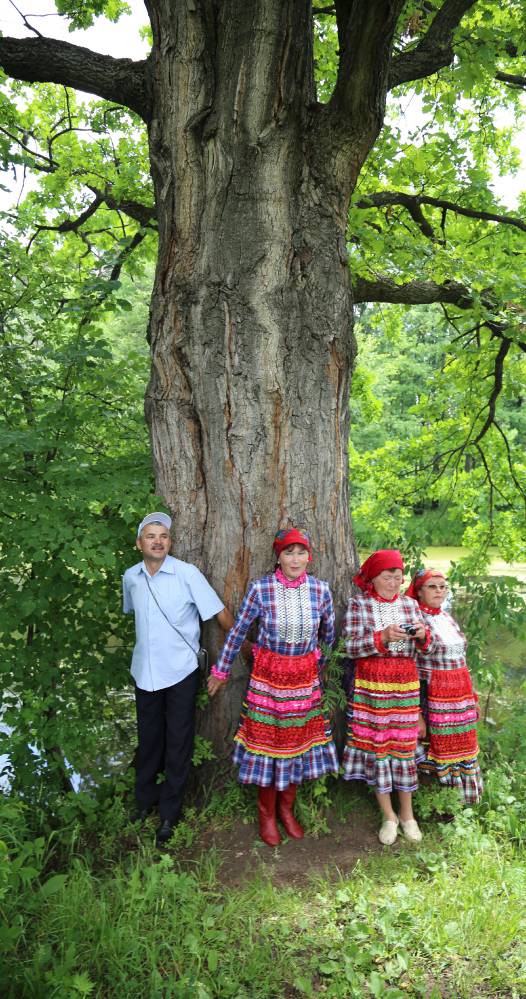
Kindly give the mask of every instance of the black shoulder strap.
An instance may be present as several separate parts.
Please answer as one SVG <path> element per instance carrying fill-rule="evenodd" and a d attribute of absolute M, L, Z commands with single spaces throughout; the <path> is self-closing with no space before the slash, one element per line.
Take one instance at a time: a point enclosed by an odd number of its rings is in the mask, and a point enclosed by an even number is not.
<path fill-rule="evenodd" d="M 198 652 L 177 628 L 170 619 L 159 602 L 146 572 L 144 575 L 151 595 L 158 608 L 164 617 L 173 629 L 185 643 L 194 653 L 197 657 Z"/>

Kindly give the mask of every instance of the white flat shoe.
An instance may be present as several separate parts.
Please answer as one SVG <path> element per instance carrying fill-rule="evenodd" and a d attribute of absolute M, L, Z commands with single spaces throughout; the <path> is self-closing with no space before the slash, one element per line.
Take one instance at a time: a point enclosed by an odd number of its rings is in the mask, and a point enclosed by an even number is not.
<path fill-rule="evenodd" d="M 415 819 L 408 820 L 405 822 L 399 819 L 400 826 L 405 837 L 409 842 L 418 843 L 422 841 L 422 834 Z"/>
<path fill-rule="evenodd" d="M 378 835 L 380 842 L 384 845 L 390 846 L 394 844 L 397 838 L 399 821 L 386 820 L 383 823 L 379 831 Z"/>

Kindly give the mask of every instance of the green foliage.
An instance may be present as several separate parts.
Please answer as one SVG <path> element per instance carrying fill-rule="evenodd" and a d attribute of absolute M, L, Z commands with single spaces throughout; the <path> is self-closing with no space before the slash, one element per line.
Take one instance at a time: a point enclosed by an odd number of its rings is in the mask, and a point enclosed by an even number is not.
<path fill-rule="evenodd" d="M 324 104 L 329 100 L 335 85 L 338 65 L 338 38 L 336 26 L 332 17 L 324 15 L 316 14 L 316 7 L 314 3 L 313 10 L 315 15 L 314 24 L 314 60 L 318 100 Z"/>
<path fill-rule="evenodd" d="M 195 744 L 192 758 L 192 762 L 195 767 L 206 761 L 210 761 L 214 759 L 215 755 L 210 741 L 205 739 L 198 734 L 195 736 Z"/>
<path fill-rule="evenodd" d="M 504 629 L 509 636 L 523 637 L 526 624 L 526 605 L 524 599 L 523 584 L 515 578 L 502 576 L 490 577 L 483 575 L 484 563 L 476 562 L 474 558 L 469 558 L 459 564 L 453 564 L 449 576 L 450 583 L 458 595 L 458 619 L 468 638 L 470 668 L 476 685 L 489 692 L 501 689 L 505 678 L 505 672 L 502 658 L 497 651 L 499 643 L 495 641 L 495 632 Z"/>
<path fill-rule="evenodd" d="M 146 376 L 146 351 L 134 333 L 129 336 L 125 319 L 117 320 L 115 337 L 103 321 L 109 310 L 117 317 L 122 285 L 118 279 L 105 280 L 105 262 L 97 275 L 77 258 L 77 273 L 72 273 L 69 246 L 51 256 L 45 240 L 28 257 L 17 242 L 4 234 L 0 247 L 3 263 L 0 279 L 3 305 L 0 330 L 0 372 L 4 389 L 4 431 L 0 448 L 0 506 L 3 522 L 0 562 L 3 720 L 12 730 L 7 741 L 16 787 L 40 803 L 53 801 L 67 785 L 70 768 L 94 777 L 107 766 L 100 754 L 102 734 L 112 724 L 117 708 L 116 692 L 127 685 L 131 633 L 120 609 L 120 576 L 133 557 L 134 528 L 145 505 L 151 502 L 151 471 L 140 400 Z M 126 359 L 126 378 L 122 379 L 123 355 Z"/>
<path fill-rule="evenodd" d="M 517 73 L 516 53 L 524 50 L 526 30 L 523 4 L 516 0 L 496 10 L 494 4 L 478 3 L 465 16 L 457 33 L 455 62 L 440 74 L 397 88 L 388 102 L 386 123 L 359 178 L 349 219 L 348 235 L 352 273 L 372 280 L 386 276 L 399 286 L 413 281 L 460 282 L 472 296 L 471 308 L 381 305 L 364 309 L 358 324 L 359 359 L 352 395 L 351 470 L 353 512 L 361 546 L 377 546 L 397 528 L 425 544 L 463 543 L 480 550 L 494 543 L 508 560 L 522 557 L 526 472 L 524 464 L 524 268 L 520 266 L 524 234 L 520 227 L 477 218 L 478 211 L 522 217 L 524 196 L 515 210 L 503 178 L 515 175 L 522 161 L 513 133 L 523 127 L 525 106 L 518 88 L 507 87 L 496 79 L 496 72 Z M 399 23 L 397 51 L 416 47 L 441 4 L 407 3 Z M 473 210 L 474 217 L 465 217 L 451 208 L 424 205 L 412 214 L 402 202 L 375 207 L 366 198 L 385 191 L 422 195 Z M 510 342 L 503 362 L 503 336 Z"/>
<path fill-rule="evenodd" d="M 452 567 L 456 613 L 470 639 L 470 664 L 483 696 L 481 733 L 486 789 L 479 807 L 461 811 L 456 792 L 428 786 L 415 799 L 425 836 L 422 848 L 383 851 L 359 862 L 352 874 L 281 889 L 255 878 L 238 891 L 225 889 L 218 877 L 219 855 L 212 849 L 198 854 L 203 829 L 254 822 L 255 792 L 232 783 L 208 793 L 203 809 L 191 805 L 163 857 L 151 853 L 152 824 L 139 831 L 127 822 L 132 773 L 107 778 L 108 758 L 130 753 L 128 678 L 131 626 L 120 614 L 119 575 L 133 558 L 134 527 L 151 496 L 151 474 L 141 401 L 147 376 L 146 303 L 156 242 L 154 230 L 110 206 L 119 201 L 152 205 L 145 132 L 132 112 L 97 101 L 89 104 L 64 88 L 6 83 L 0 96 L 0 157 L 22 178 L 33 177 L 17 207 L 5 215 L 0 247 L 0 355 L 5 429 L 0 447 L 0 508 L 4 520 L 0 560 L 0 641 L 4 721 L 12 730 L 5 742 L 14 770 L 12 795 L 0 798 L 0 943 L 4 994 L 15 997 L 144 996 L 251 999 L 283 995 L 363 997 L 525 995 L 524 935 L 526 758 L 523 734 L 524 692 L 510 687 L 509 663 L 489 645 L 501 634 L 524 635 L 524 600 L 513 580 L 484 578 L 490 543 L 510 559 L 523 557 L 524 430 L 524 283 L 521 228 L 423 205 L 424 222 L 399 203 L 376 209 L 366 198 L 386 190 L 426 195 L 499 215 L 514 210 L 494 178 L 515 175 L 521 162 L 512 131 L 525 120 L 521 93 L 496 81 L 496 70 L 514 72 L 526 44 L 526 9 L 519 0 L 500 5 L 478 0 L 456 34 L 456 57 L 449 70 L 401 88 L 389 99 L 387 123 L 359 179 L 347 230 L 353 276 L 376 278 L 380 270 L 400 285 L 413 279 L 462 282 L 472 294 L 471 309 L 382 307 L 362 310 L 358 332 L 360 355 L 353 386 L 351 469 L 354 515 L 360 545 L 401 546 L 413 570 L 429 542 L 464 542 L 472 548 L 471 561 Z M 310 837 L 327 834 L 331 806 L 345 816 L 342 834 L 353 836 L 353 807 L 329 778 L 300 788 L 296 807 Z M 339 40 L 332 16 L 316 14 L 314 48 L 319 101 L 328 103 L 336 80 Z M 396 52 L 415 48 L 440 5 L 409 0 L 398 25 Z M 101 13 L 114 20 L 127 8 L 120 0 L 57 0 L 57 8 L 73 27 L 86 27 Z M 327 657 L 325 708 L 330 715 L 342 704 L 342 648 Z M 65 793 L 71 768 L 92 779 L 79 794 Z M 198 738 L 193 763 L 211 760 L 210 745 Z M 81 222 L 97 191 L 107 199 Z M 503 367 L 498 368 L 503 337 L 510 343 Z"/>
<path fill-rule="evenodd" d="M 525 547 L 523 510 L 526 475 L 523 457 L 525 426 L 521 399 L 525 363 L 520 351 L 507 359 L 501 391 L 495 405 L 495 422 L 480 441 L 474 442 L 488 415 L 489 400 L 493 390 L 492 370 L 498 345 L 482 333 L 477 348 L 468 353 L 462 340 L 452 346 L 448 324 L 438 309 L 402 311 L 399 307 L 386 307 L 379 311 L 365 310 L 358 325 L 359 360 L 351 404 L 351 433 L 350 466 L 354 522 L 360 547 L 384 547 L 385 537 L 403 533 L 425 548 L 431 544 L 465 544 L 481 555 L 493 544 L 509 562 L 523 557 Z M 484 340 L 485 352 L 479 355 Z"/>
<path fill-rule="evenodd" d="M 70 23 L 70 30 L 86 28 L 92 26 L 96 17 L 103 15 L 110 21 L 117 21 L 122 14 L 130 12 L 130 5 L 122 0 L 55 0 L 56 7 L 60 14 L 66 17 Z"/>
<path fill-rule="evenodd" d="M 344 710 L 346 706 L 346 698 L 344 690 L 345 674 L 347 658 L 344 641 L 342 638 L 333 649 L 323 648 L 323 707 L 326 714 L 333 720 L 339 710 Z"/>

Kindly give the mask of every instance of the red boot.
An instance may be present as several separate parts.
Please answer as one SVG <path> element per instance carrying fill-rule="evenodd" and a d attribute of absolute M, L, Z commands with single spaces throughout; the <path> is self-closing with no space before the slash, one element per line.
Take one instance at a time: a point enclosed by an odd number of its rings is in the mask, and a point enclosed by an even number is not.
<path fill-rule="evenodd" d="M 296 820 L 292 811 L 296 795 L 297 785 L 291 784 L 286 789 L 278 793 L 277 813 L 278 817 L 285 829 L 288 836 L 295 839 L 300 839 L 304 837 L 304 830 Z"/>
<path fill-rule="evenodd" d="M 281 840 L 277 825 L 276 816 L 276 804 L 277 792 L 276 787 L 260 787 L 258 795 L 259 833 L 262 840 L 269 846 L 274 847 L 280 844 Z"/>

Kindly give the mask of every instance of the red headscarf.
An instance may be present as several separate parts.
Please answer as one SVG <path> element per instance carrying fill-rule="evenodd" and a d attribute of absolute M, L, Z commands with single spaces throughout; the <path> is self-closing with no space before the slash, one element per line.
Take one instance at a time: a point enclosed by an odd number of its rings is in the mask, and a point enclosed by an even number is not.
<path fill-rule="evenodd" d="M 446 578 L 444 574 L 440 570 L 431 569 L 427 570 L 421 569 L 414 576 L 409 587 L 406 591 L 406 595 L 419 602 L 419 590 L 430 578 L 435 577 Z"/>
<path fill-rule="evenodd" d="M 283 549 L 296 544 L 304 546 L 309 552 L 310 559 L 312 557 L 311 550 L 312 552 L 310 537 L 308 532 L 295 528 L 278 531 L 273 542 L 273 549 L 277 558 Z"/>
<path fill-rule="evenodd" d="M 404 569 L 403 559 L 399 550 L 395 549 L 391 550 L 380 550 L 372 554 L 362 565 L 359 571 L 353 578 L 353 582 L 363 591 L 370 594 L 373 590 L 372 580 L 384 570 L 395 569 Z"/>

